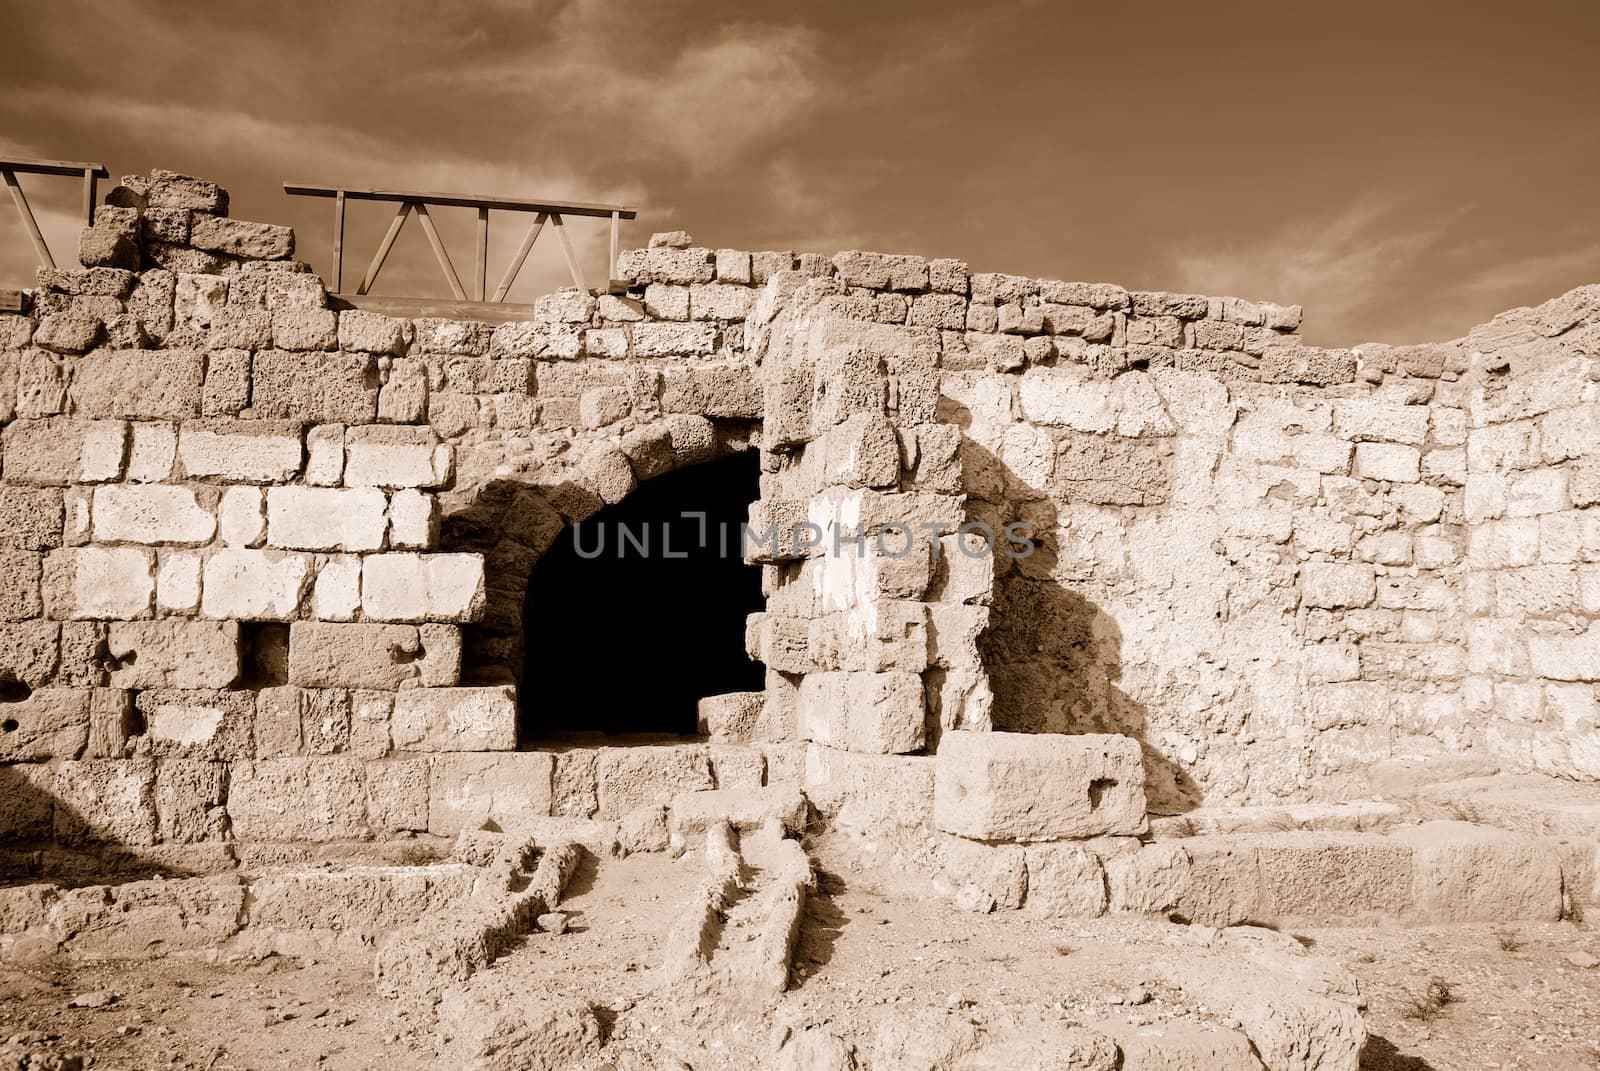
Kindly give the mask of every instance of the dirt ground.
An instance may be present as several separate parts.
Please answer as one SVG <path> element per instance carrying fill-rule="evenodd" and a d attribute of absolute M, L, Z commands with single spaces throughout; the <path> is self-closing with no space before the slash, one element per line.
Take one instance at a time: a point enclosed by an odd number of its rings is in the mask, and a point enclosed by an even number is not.
<path fill-rule="evenodd" d="M 867 891 L 827 875 L 809 905 L 796 963 L 796 983 L 772 1015 L 750 1015 L 705 994 L 663 992 L 655 972 L 662 937 L 694 882 L 696 861 L 644 854 L 580 872 L 565 908 L 573 913 L 570 933 L 534 935 L 491 969 L 535 992 L 580 994 L 596 1002 L 612 1039 L 603 1059 L 618 1070 L 758 1067 L 782 1024 L 816 1023 L 860 1041 L 889 1021 L 931 1011 L 940 1020 L 992 1030 L 1045 1030 L 1082 1023 L 1111 1033 L 1172 1022 L 1225 1022 L 1215 1012 L 1160 979 L 1157 965 L 1196 939 L 1190 928 L 1124 920 L 1042 921 L 1012 913 L 976 916 L 934 902 Z M 397 1015 L 373 993 L 368 963 L 272 959 L 243 962 L 174 957 L 150 962 L 48 963 L 0 968 L 0 1069 L 71 1067 L 46 1057 L 80 1057 L 93 1069 L 304 1069 L 409 1071 L 437 1066 L 432 1033 Z M 1600 1069 L 1600 968 L 1579 965 L 1600 954 L 1600 932 L 1583 925 L 1564 923 L 1426 928 L 1310 929 L 1292 935 L 1350 969 L 1361 982 L 1371 1039 L 1362 1066 L 1373 1071 L 1479 1071 L 1486 1068 Z"/>

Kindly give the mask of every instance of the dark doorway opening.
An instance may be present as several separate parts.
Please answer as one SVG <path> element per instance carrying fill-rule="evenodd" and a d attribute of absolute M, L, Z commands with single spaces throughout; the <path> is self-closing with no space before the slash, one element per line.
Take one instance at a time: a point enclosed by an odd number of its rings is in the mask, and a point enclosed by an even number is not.
<path fill-rule="evenodd" d="M 697 705 L 704 696 L 763 688 L 764 668 L 744 654 L 745 617 L 764 608 L 760 569 L 742 561 L 740 534 L 750 503 L 759 497 L 759 454 L 750 450 L 669 473 L 642 484 L 625 500 L 564 531 L 531 574 L 524 610 L 524 672 L 521 684 L 521 739 L 576 732 L 695 734 Z"/>

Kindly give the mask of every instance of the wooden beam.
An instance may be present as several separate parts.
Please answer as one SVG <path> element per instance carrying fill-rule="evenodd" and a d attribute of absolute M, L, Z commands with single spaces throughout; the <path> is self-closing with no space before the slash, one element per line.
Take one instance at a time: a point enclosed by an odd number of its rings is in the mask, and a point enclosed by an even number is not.
<path fill-rule="evenodd" d="M 442 241 L 434 226 L 425 204 L 418 202 L 415 207 L 419 220 L 456 299 L 466 301 L 466 294 Z"/>
<path fill-rule="evenodd" d="M 534 305 L 526 303 L 500 303 L 457 301 L 446 297 L 436 298 L 397 297 L 368 295 L 329 295 L 330 306 L 336 309 L 357 308 L 389 316 L 413 319 L 424 317 L 479 321 L 497 324 L 529 320 L 534 314 Z"/>
<path fill-rule="evenodd" d="M 109 173 L 105 167 L 98 163 L 27 159 L 0 160 L 0 168 L 15 174 L 36 174 L 77 176 L 87 172 L 93 172 L 96 177 L 103 178 L 109 177 Z"/>
<path fill-rule="evenodd" d="M 357 295 L 365 295 L 373 284 L 404 223 L 412 210 L 411 203 L 402 203 L 390 225 L 357 291 Z"/>
<path fill-rule="evenodd" d="M 348 200 L 363 200 L 422 203 L 431 205 L 496 209 L 606 218 L 614 213 L 627 220 L 636 219 L 637 209 L 630 206 L 577 202 L 537 201 L 515 198 L 407 191 L 344 188 L 340 187 L 285 183 L 283 189 L 290 195 L 325 197 L 334 197 L 342 192 Z"/>
<path fill-rule="evenodd" d="M 617 265 L 619 257 L 619 223 L 620 217 L 616 212 L 611 215 L 609 254 L 609 263 L 607 281 L 609 286 L 610 281 L 617 278 Z"/>
<path fill-rule="evenodd" d="M 54 270 L 56 265 L 46 244 L 22 189 L 13 171 L 8 164 L 0 172 L 10 192 L 19 214 L 30 237 L 40 265 Z"/>
<path fill-rule="evenodd" d="M 86 168 L 83 172 L 83 215 L 87 226 L 93 227 L 96 204 L 97 180 L 97 174 L 91 169 Z"/>
<path fill-rule="evenodd" d="M 548 218 L 546 213 L 539 213 L 530 227 L 494 294 L 493 302 L 503 302 Z"/>
<path fill-rule="evenodd" d="M 338 293 L 342 288 L 342 265 L 345 209 L 345 197 L 341 194 L 335 199 L 335 218 L 332 249 L 333 265 L 333 292 Z"/>
<path fill-rule="evenodd" d="M 476 256 L 473 300 L 480 301 L 485 300 L 488 244 L 488 207 L 480 207 L 477 212 Z"/>
<path fill-rule="evenodd" d="M 566 260 L 577 288 L 582 291 L 588 291 L 578 263 L 564 227 L 562 217 L 557 214 L 552 214 L 551 221 L 555 228 Z"/>

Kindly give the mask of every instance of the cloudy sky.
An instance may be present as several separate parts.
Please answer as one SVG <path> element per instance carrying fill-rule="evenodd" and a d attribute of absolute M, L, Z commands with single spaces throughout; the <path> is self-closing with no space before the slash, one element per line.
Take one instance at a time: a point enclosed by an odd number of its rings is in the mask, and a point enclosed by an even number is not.
<path fill-rule="evenodd" d="M 1326 344 L 1452 338 L 1506 306 L 1533 303 L 1600 276 L 1600 64 L 1595 58 L 1600 6 L 1591 0 L 1494 3 L 1346 0 L 1338 5 L 1274 2 L 1134 3 L 651 0 L 435 0 L 239 3 L 53 0 L 47 6 L 6 1 L 7 64 L 0 66 L 0 155 L 103 161 L 115 176 L 164 166 L 216 179 L 233 191 L 234 216 L 295 224 L 303 256 L 326 270 L 332 206 L 283 196 L 282 181 L 637 203 L 641 215 L 624 242 L 639 245 L 651 230 L 687 229 L 706 245 L 822 251 L 865 248 L 964 258 L 976 269 L 1305 303 L 1307 337 Z M 378 292 L 446 294 L 420 230 L 409 223 Z M 72 255 L 77 191 L 66 181 L 24 180 L 55 250 Z M 346 273 L 360 273 L 392 210 L 369 204 L 351 210 Z M 16 217 L 0 202 L 0 280 L 18 285 L 32 260 Z M 563 281 L 559 247 L 544 237 L 513 297 L 524 300 Z M 464 277 L 471 248 L 470 212 L 435 213 Z M 490 285 L 521 234 L 515 219 L 492 223 Z M 603 225 L 574 223 L 590 272 L 603 275 Z"/>

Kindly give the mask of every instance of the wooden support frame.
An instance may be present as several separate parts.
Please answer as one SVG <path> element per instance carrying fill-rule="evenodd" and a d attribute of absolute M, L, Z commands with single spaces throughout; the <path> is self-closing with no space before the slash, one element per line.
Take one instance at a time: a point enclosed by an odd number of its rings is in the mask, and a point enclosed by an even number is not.
<path fill-rule="evenodd" d="M 575 286 L 587 291 L 584 274 L 565 226 L 565 217 L 587 217 L 607 219 L 610 224 L 607 284 L 617 276 L 620 221 L 635 219 L 638 212 L 633 207 L 577 202 L 546 202 L 497 197 L 288 184 L 283 187 L 289 195 L 334 198 L 335 220 L 333 244 L 332 289 L 335 294 L 343 293 L 344 222 L 347 202 L 357 200 L 391 202 L 399 207 L 354 296 L 367 296 L 406 220 L 415 213 L 455 300 L 503 304 L 534 244 L 548 222 L 554 228 Z M 469 294 L 429 213 L 429 207 L 470 207 L 476 210 L 475 243 Z M 490 210 L 529 213 L 535 216 L 492 296 L 487 289 Z"/>
<path fill-rule="evenodd" d="M 0 160 L 0 179 L 3 179 L 41 267 L 54 270 L 57 265 L 39 227 L 17 175 L 23 174 L 82 177 L 82 216 L 87 227 L 93 224 L 96 204 L 98 179 L 108 177 L 109 173 L 103 165 L 97 163 L 39 160 Z"/>

